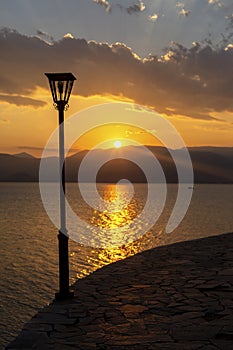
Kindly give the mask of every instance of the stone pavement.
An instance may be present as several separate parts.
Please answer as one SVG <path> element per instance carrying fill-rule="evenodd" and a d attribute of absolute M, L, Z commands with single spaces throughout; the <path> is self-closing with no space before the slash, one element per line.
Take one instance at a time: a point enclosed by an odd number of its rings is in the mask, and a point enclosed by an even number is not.
<path fill-rule="evenodd" d="M 86 350 L 97 349 L 128 350 L 132 349 L 165 350 L 181 350 L 190 349 L 217 350 L 233 350 L 233 233 L 160 247 L 141 253 L 122 261 L 106 266 L 87 277 L 79 281 L 74 285 L 76 297 L 72 301 L 54 302 L 40 311 L 24 328 L 16 340 L 9 345 L 6 349 L 52 349 L 56 350 L 81 349 Z"/>

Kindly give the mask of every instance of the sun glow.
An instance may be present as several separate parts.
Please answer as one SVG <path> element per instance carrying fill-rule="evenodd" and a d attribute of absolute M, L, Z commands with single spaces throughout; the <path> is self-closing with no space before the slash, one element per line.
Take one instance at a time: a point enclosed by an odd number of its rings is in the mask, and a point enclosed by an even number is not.
<path fill-rule="evenodd" d="M 121 141 L 117 140 L 114 142 L 114 147 L 117 148 L 123 147 L 122 146 L 122 145 Z"/>

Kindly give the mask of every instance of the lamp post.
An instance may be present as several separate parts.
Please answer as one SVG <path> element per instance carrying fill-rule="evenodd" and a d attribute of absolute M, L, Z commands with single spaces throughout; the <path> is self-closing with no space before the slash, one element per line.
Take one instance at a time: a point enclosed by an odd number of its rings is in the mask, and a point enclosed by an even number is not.
<path fill-rule="evenodd" d="M 60 196 L 60 229 L 58 234 L 59 250 L 59 292 L 54 295 L 57 300 L 65 299 L 73 297 L 73 293 L 69 289 L 69 267 L 68 244 L 68 238 L 66 226 L 66 216 L 65 193 L 65 179 L 64 146 L 64 110 L 68 107 L 68 103 L 71 92 L 73 86 L 74 80 L 76 80 L 75 76 L 71 73 L 45 73 L 48 79 L 55 107 L 59 112 L 59 166 Z"/>

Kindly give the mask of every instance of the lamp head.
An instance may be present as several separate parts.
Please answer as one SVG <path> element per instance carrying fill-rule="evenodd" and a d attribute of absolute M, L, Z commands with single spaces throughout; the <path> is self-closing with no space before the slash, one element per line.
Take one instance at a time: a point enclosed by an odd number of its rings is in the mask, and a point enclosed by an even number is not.
<path fill-rule="evenodd" d="M 74 81 L 76 80 L 76 77 L 71 73 L 45 73 L 49 81 L 51 91 L 54 103 L 57 105 L 61 104 L 64 106 L 68 103 Z"/>

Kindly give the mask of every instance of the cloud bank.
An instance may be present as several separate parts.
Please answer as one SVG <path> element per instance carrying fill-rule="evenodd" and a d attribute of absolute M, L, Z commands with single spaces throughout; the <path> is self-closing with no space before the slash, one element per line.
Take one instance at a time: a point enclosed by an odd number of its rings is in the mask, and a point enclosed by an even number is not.
<path fill-rule="evenodd" d="M 0 93 L 0 101 L 6 102 L 10 104 L 13 104 L 19 106 L 31 106 L 35 108 L 43 107 L 46 103 L 42 101 L 33 99 L 28 97 L 21 96 L 15 95 L 1 95 Z"/>
<path fill-rule="evenodd" d="M 152 107 L 157 111 L 168 115 L 177 114 L 194 118 L 211 119 L 211 112 L 233 111 L 233 100 L 232 96 L 233 86 L 233 45 L 214 48 L 207 44 L 205 46 L 195 43 L 190 49 L 178 44 L 174 44 L 163 57 L 150 56 L 146 59 L 142 59 L 135 55 L 130 48 L 123 44 L 118 43 L 111 45 L 104 43 L 89 42 L 85 40 L 66 37 L 59 41 L 50 44 L 36 37 L 28 37 L 15 31 L 5 29 L 0 31 L 1 58 L 0 63 L 0 87 L 1 99 L 7 99 L 9 103 L 42 106 L 43 102 L 25 98 L 37 87 L 49 88 L 43 72 L 53 72 L 72 71 L 78 79 L 74 89 L 74 93 L 85 97 L 100 94 L 107 94 L 129 98 L 140 104 Z"/>

